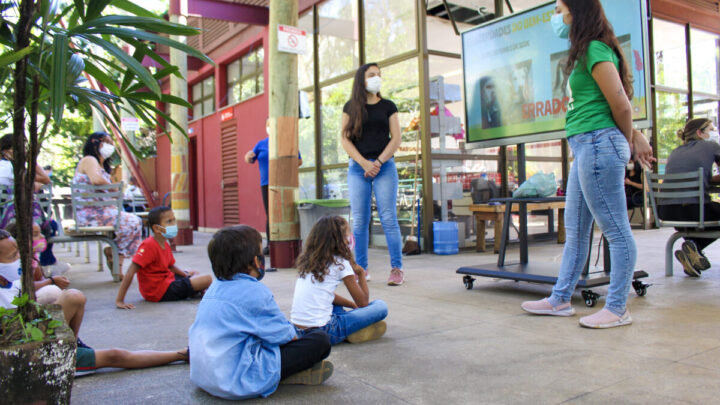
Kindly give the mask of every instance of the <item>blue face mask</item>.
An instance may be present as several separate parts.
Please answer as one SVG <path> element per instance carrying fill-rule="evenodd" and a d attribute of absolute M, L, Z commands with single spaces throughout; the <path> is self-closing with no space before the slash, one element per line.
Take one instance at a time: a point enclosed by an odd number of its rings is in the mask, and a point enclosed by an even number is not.
<path fill-rule="evenodd" d="M 258 255 L 256 256 L 260 262 L 260 266 L 256 269 L 259 274 L 257 278 L 258 282 L 264 278 L 265 272 L 265 256 L 263 255 Z"/>
<path fill-rule="evenodd" d="M 566 24 L 563 20 L 564 14 L 554 14 L 551 18 L 551 24 L 554 32 L 559 38 L 566 39 L 569 37 L 570 26 Z"/>
<path fill-rule="evenodd" d="M 165 229 L 166 231 L 161 235 L 167 239 L 171 239 L 176 237 L 178 233 L 178 229 L 177 225 L 166 226 Z"/>

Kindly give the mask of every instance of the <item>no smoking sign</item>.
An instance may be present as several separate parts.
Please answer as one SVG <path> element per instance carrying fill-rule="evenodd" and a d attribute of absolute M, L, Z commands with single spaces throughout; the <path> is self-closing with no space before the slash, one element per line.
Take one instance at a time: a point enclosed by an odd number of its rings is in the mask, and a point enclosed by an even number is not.
<path fill-rule="evenodd" d="M 306 31 L 295 27 L 284 25 L 278 25 L 278 51 L 299 54 L 305 54 L 307 49 L 306 42 Z"/>

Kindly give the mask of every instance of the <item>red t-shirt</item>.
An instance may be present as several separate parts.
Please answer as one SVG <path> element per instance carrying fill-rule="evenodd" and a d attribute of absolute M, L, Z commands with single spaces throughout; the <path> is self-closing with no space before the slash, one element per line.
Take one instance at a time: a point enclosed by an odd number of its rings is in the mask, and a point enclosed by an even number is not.
<path fill-rule="evenodd" d="M 175 280 L 175 274 L 168 269 L 175 263 L 170 246 L 166 240 L 164 250 L 159 244 L 154 237 L 150 236 L 142 242 L 132 260 L 136 264 L 141 268 L 137 272 L 140 293 L 147 301 L 158 302 L 163 296 L 167 290 L 169 285 Z"/>

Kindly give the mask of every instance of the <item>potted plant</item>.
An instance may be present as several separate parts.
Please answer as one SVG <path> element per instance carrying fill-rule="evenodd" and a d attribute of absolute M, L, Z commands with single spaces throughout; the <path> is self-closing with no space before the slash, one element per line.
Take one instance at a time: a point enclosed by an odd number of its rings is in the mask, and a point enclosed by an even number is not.
<path fill-rule="evenodd" d="M 61 122 L 65 107 L 80 108 L 90 106 L 103 114 L 117 128 L 120 106 L 131 109 L 150 126 L 155 126 L 154 117 L 161 116 L 170 124 L 185 132 L 169 116 L 155 106 L 156 102 L 192 107 L 187 101 L 163 93 L 158 82 L 172 75 L 179 75 L 178 71 L 153 50 L 153 43 L 166 45 L 211 63 L 208 57 L 183 43 L 170 39 L 169 35 L 197 35 L 197 29 L 169 22 L 127 0 L 23 0 L 0 3 L 0 83 L 12 83 L 1 90 L 4 95 L 12 95 L 14 194 L 17 227 L 17 241 L 21 258 L 23 295 L 15 301 L 17 308 L 0 312 L 3 333 L 0 337 L 0 364 L 5 364 L 0 381 L 3 388 L 3 402 L 18 403 L 68 403 L 73 372 L 60 372 L 51 379 L 37 365 L 37 360 L 47 361 L 56 360 L 65 362 L 53 368 L 74 371 L 75 338 L 68 336 L 58 322 L 63 318 L 35 304 L 31 250 L 33 186 L 38 153 L 43 139 Z M 146 56 L 163 66 L 154 73 L 141 65 Z M 102 84 L 108 91 L 93 90 L 84 84 L 88 76 Z M 108 5 L 126 13 L 109 15 Z M 121 48 L 124 43 L 134 49 L 131 56 Z M 24 381 L 18 384 L 10 381 Z"/>

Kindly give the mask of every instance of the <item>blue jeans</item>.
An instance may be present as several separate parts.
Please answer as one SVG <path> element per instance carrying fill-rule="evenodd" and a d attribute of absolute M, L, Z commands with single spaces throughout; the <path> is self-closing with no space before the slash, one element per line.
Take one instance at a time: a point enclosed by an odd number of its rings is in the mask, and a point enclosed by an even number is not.
<path fill-rule="evenodd" d="M 630 149 L 625 137 L 618 129 L 613 127 L 575 135 L 567 138 L 575 158 L 570 171 L 567 187 L 565 214 L 566 239 L 560 272 L 549 301 L 555 306 L 570 300 L 588 256 L 592 221 L 595 220 L 609 243 L 611 264 L 610 281 L 605 308 L 619 316 L 624 315 L 629 290 L 636 260 L 636 247 L 627 215 L 624 187 L 625 167 L 630 158 Z"/>
<path fill-rule="evenodd" d="M 341 306 L 334 305 L 332 317 L 325 326 L 317 328 L 313 328 L 305 330 L 297 330 L 301 336 L 310 331 L 316 329 L 322 330 L 328 334 L 332 345 L 345 341 L 349 335 L 386 318 L 388 313 L 388 308 L 386 303 L 381 300 L 374 300 L 366 307 L 349 310 L 346 310 Z"/>
<path fill-rule="evenodd" d="M 393 157 L 383 164 L 378 175 L 374 177 L 364 177 L 365 170 L 359 164 L 350 158 L 347 177 L 355 242 L 355 257 L 357 264 L 366 269 L 368 265 L 369 226 L 371 218 L 371 199 L 374 191 L 377 208 L 386 238 L 391 261 L 392 268 L 402 269 L 402 239 L 400 229 L 398 224 L 396 207 L 397 203 L 398 183 L 398 175 Z"/>

